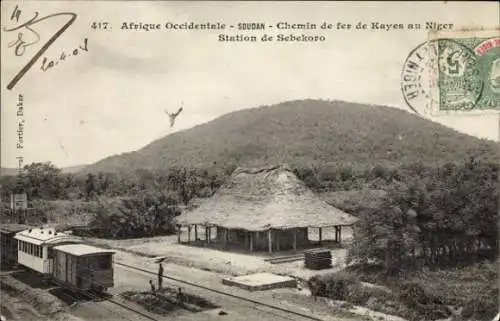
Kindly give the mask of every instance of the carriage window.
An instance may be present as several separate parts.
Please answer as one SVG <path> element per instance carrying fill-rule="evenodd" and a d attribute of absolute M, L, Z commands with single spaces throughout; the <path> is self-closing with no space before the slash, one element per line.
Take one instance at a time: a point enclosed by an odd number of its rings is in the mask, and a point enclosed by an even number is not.
<path fill-rule="evenodd" d="M 53 251 L 52 248 L 48 248 L 48 259 L 54 259 Z"/>

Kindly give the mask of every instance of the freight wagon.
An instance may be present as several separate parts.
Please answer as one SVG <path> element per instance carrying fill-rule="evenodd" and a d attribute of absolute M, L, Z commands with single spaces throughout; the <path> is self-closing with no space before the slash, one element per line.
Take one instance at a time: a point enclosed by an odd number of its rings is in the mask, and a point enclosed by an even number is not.
<path fill-rule="evenodd" d="M 14 239 L 14 237 L 18 232 L 29 229 L 29 226 L 22 224 L 1 224 L 0 229 L 0 240 L 1 248 L 0 246 L 1 259 L 1 263 L 3 266 L 10 265 L 16 265 L 18 260 L 18 249 L 17 240 Z"/>
<path fill-rule="evenodd" d="M 84 291 L 103 292 L 107 289 L 113 286 L 113 273 L 112 258 L 114 251 L 99 248 L 85 244 L 68 244 L 66 245 L 60 245 L 53 248 L 55 255 L 55 264 L 53 276 L 53 281 L 78 291 Z"/>

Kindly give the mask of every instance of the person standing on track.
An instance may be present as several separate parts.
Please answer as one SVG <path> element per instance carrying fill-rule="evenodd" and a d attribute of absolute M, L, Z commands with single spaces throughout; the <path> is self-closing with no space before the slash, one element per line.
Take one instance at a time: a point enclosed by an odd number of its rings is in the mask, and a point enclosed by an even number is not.
<path fill-rule="evenodd" d="M 151 291 L 152 293 L 156 292 L 155 287 L 153 281 L 154 280 L 149 280 L 150 288 L 151 286 Z"/>
<path fill-rule="evenodd" d="M 164 271 L 163 267 L 161 263 L 159 263 L 158 278 L 158 289 L 161 289 L 162 287 L 163 275 Z"/>

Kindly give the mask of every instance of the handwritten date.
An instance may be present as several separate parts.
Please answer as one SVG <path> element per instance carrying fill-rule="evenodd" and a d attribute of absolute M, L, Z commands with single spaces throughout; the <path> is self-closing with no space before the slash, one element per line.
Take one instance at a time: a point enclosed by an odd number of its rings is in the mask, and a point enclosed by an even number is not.
<path fill-rule="evenodd" d="M 68 53 L 67 53 L 63 51 L 59 57 L 54 59 L 50 60 L 46 57 L 42 58 L 42 63 L 40 69 L 45 72 L 51 68 L 57 65 L 61 62 L 63 62 L 68 58 L 73 56 L 77 56 L 81 51 L 83 52 L 87 52 L 88 50 L 88 40 L 89 39 L 85 38 L 82 45 Z"/>

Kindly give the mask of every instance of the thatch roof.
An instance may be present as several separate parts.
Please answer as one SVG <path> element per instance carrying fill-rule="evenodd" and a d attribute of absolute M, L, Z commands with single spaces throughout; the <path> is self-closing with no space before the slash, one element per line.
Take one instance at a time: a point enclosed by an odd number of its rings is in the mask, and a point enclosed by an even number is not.
<path fill-rule="evenodd" d="M 341 225 L 353 225 L 358 219 L 329 205 L 318 197 L 301 182 L 287 165 L 276 166 L 257 169 L 236 169 L 227 183 L 222 186 L 212 198 L 206 200 L 195 209 L 184 213 L 176 218 L 177 224 L 184 225 L 192 224 L 213 225 L 229 228 L 237 228 L 255 231 L 266 230 L 270 228 L 281 229 L 299 227 L 321 227 Z"/>

